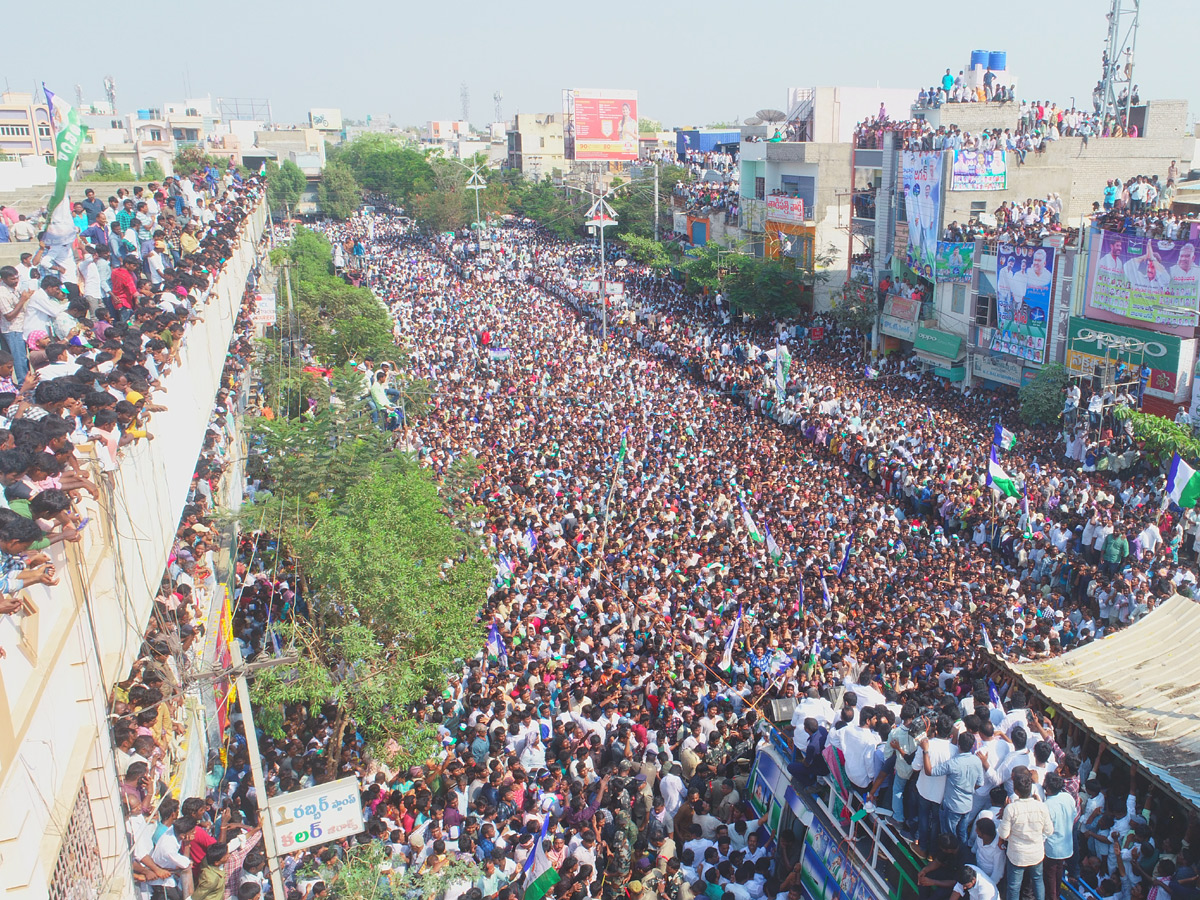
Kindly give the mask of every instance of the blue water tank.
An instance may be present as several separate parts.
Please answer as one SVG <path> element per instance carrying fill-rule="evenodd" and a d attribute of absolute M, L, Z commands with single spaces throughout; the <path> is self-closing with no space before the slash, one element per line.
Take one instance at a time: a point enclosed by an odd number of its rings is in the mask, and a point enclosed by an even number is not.
<path fill-rule="evenodd" d="M 991 51 L 989 55 L 988 67 L 995 72 L 1006 71 L 1006 51 Z"/>
<path fill-rule="evenodd" d="M 970 61 L 970 68 L 973 69 L 977 66 L 987 68 L 989 60 L 989 52 L 985 50 L 975 50 L 971 52 Z"/>
<path fill-rule="evenodd" d="M 140 120 L 148 120 L 151 118 L 150 109 L 138 109 L 137 112 L 137 118 Z"/>

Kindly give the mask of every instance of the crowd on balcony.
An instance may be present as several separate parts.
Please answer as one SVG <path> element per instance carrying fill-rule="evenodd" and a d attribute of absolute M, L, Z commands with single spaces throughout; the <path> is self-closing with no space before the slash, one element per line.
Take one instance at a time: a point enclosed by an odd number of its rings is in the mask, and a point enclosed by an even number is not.
<path fill-rule="evenodd" d="M 22 254 L 19 266 L 0 267 L 0 328 L 7 350 L 0 352 L 0 557 L 5 581 L 0 598 L 0 614 L 13 615 L 27 611 L 22 589 L 32 584 L 55 585 L 59 577 L 45 549 L 59 542 L 79 542 L 89 521 L 79 510 L 83 493 L 99 499 L 129 448 L 154 439 L 153 420 L 171 401 L 165 390 L 168 375 L 181 364 L 191 329 L 203 319 L 264 187 L 255 178 L 212 189 L 185 174 L 103 203 L 89 190 L 75 208 L 75 239 L 39 233 L 36 252 Z M 180 805 L 163 798 L 180 753 L 184 677 L 193 666 L 208 596 L 213 589 L 211 495 L 225 449 L 224 417 L 219 416 L 206 434 L 191 493 L 137 663 L 111 694 L 111 713 L 121 791 L 136 852 L 131 866 L 143 897 L 177 884 L 181 843 L 205 802 Z M 249 345 L 241 344 L 229 358 L 228 377 L 248 358 Z"/>
<path fill-rule="evenodd" d="M 1177 165 L 1173 160 L 1168 169 L 1165 185 L 1161 182 L 1158 174 L 1109 179 L 1101 199 L 1093 202 L 1091 220 L 1099 228 L 1138 236 L 1176 240 L 1192 238 L 1200 220 L 1195 213 L 1180 213 L 1172 210 L 1172 202 L 1176 193 Z"/>
<path fill-rule="evenodd" d="M 736 218 L 740 203 L 739 186 L 737 180 L 725 183 L 694 180 L 689 182 L 680 182 L 675 186 L 674 195 L 681 200 L 684 207 L 688 212 L 706 215 L 711 212 L 725 212 L 727 218 Z"/>
<path fill-rule="evenodd" d="M 325 227 L 332 238 L 363 238 L 369 283 L 395 316 L 416 377 L 431 379 L 444 412 L 412 421 L 407 439 L 421 463 L 442 472 L 459 453 L 477 453 L 482 473 L 469 498 L 483 509 L 483 539 L 501 562 L 482 609 L 481 634 L 494 624 L 496 639 L 417 712 L 444 737 L 443 751 L 427 764 L 393 772 L 364 757 L 354 735 L 332 748 L 326 709 L 288 715 L 289 740 L 263 745 L 280 778 L 306 786 L 329 779 L 328 757 L 364 780 L 365 832 L 388 857 L 378 872 L 382 891 L 407 871 L 435 872 L 471 860 L 479 871 L 445 886 L 447 900 L 528 897 L 749 900 L 802 894 L 796 847 L 767 848 L 765 822 L 747 805 L 747 763 L 758 746 L 763 702 L 779 696 L 798 700 L 788 751 L 798 784 L 834 779 L 836 789 L 872 800 L 915 838 L 931 860 L 919 879 L 923 897 L 1019 895 L 1024 877 L 1041 897 L 1065 874 L 1110 897 L 1195 877 L 1196 853 L 1181 848 L 1188 824 L 1117 756 L 1003 678 L 980 644 L 984 628 L 999 654 L 1040 659 L 1095 640 L 1146 615 L 1164 598 L 1195 583 L 1191 547 L 1200 519 L 1170 506 L 1155 468 L 1139 463 L 1119 475 L 1077 464 L 1057 430 L 1021 430 L 1004 466 L 1024 475 L 1026 503 L 1006 494 L 995 504 L 982 476 L 995 422 L 1017 422 L 1014 397 L 951 390 L 908 358 L 891 359 L 865 377 L 860 337 L 814 317 L 786 324 L 734 322 L 720 295 L 703 299 L 633 263 L 624 270 L 627 305 L 612 311 L 605 350 L 590 299 L 570 287 L 593 276 L 592 247 L 558 241 L 531 225 L 498 229 L 492 254 L 463 268 L 448 241 L 413 234 L 382 212 L 367 240 L 360 220 Z M 260 627 L 288 603 L 290 568 L 251 562 L 243 579 L 242 624 Z M 335 884 L 346 849 L 337 842 L 284 861 L 286 888 L 304 898 Z M 1090 452 L 1137 453 L 1127 435 L 1102 421 L 1085 436 Z M 503 361 L 477 350 L 483 328 L 511 350 Z M 241 790 L 246 778 L 240 743 L 231 768 Z M 251 561 L 267 536 L 251 536 L 242 555 Z M 610 484 L 621 499 L 603 511 Z M 793 346 L 784 367 L 780 339 Z"/>

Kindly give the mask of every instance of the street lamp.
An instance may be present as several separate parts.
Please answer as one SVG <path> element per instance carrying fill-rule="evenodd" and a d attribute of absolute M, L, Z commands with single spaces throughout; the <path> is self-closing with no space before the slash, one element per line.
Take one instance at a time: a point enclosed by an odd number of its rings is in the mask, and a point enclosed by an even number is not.
<path fill-rule="evenodd" d="M 469 166 L 460 160 L 452 157 L 447 158 L 471 172 L 471 176 L 464 188 L 474 192 L 475 198 L 476 215 L 475 220 L 476 240 L 479 241 L 479 234 L 481 223 L 480 216 L 479 192 L 488 186 L 480 174 L 484 167 L 478 163 L 473 166 Z"/>

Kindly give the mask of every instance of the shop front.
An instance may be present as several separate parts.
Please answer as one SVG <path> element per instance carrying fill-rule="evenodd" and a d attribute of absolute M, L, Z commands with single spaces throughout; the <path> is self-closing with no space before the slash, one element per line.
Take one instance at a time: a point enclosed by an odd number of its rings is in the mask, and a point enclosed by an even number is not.
<path fill-rule="evenodd" d="M 966 358 L 963 349 L 963 340 L 961 336 L 918 324 L 914 345 L 917 357 L 928 366 L 934 374 L 951 381 L 963 381 L 966 376 Z"/>

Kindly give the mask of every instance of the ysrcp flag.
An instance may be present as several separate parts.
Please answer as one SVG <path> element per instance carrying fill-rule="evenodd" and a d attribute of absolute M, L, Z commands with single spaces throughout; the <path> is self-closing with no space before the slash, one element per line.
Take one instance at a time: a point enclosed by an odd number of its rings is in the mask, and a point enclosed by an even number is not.
<path fill-rule="evenodd" d="M 53 246 L 73 244 L 77 235 L 77 230 L 72 219 L 70 202 L 67 193 L 77 156 L 87 130 L 80 121 L 77 111 L 61 98 L 50 91 L 42 84 L 55 133 L 56 155 L 56 174 L 55 187 L 47 206 L 49 222 L 46 232 L 47 241 Z"/>
<path fill-rule="evenodd" d="M 1181 459 L 1177 453 L 1173 457 L 1168 477 L 1167 488 L 1169 498 L 1182 508 L 1186 509 L 1195 507 L 1200 496 L 1200 474 Z"/>
<path fill-rule="evenodd" d="M 1004 428 L 1001 424 L 997 423 L 994 429 L 993 444 L 1003 450 L 1012 450 L 1016 444 L 1016 435 Z"/>

